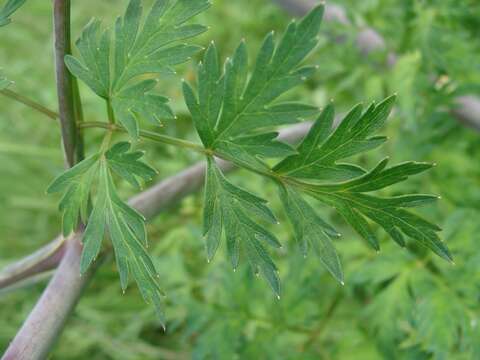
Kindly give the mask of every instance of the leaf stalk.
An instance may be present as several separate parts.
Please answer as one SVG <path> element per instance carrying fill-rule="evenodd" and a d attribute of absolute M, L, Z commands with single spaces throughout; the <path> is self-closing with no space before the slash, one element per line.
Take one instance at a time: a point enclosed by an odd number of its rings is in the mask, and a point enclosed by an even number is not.
<path fill-rule="evenodd" d="M 24 105 L 41 113 L 52 120 L 58 120 L 59 114 L 51 110 L 29 98 L 16 92 L 9 89 L 0 90 L 0 94 Z"/>
<path fill-rule="evenodd" d="M 211 155 L 214 153 L 212 151 L 204 148 L 200 145 L 186 140 L 176 138 L 161 134 L 156 133 L 149 131 L 144 130 L 140 130 L 139 134 L 141 138 L 148 139 L 157 142 L 171 145 L 192 150 L 199 153 L 207 155 Z M 78 124 L 79 128 L 83 129 L 90 128 L 100 128 L 112 131 L 118 132 L 127 133 L 127 130 L 123 127 L 119 125 L 111 123 L 99 122 L 85 122 Z"/>

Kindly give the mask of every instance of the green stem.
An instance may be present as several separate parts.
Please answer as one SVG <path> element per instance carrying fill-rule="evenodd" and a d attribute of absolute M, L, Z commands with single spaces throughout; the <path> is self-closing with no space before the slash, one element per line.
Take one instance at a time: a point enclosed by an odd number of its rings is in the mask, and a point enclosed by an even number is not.
<path fill-rule="evenodd" d="M 72 76 L 72 84 L 74 99 L 74 106 L 76 121 L 78 123 L 82 123 L 84 120 L 83 110 L 78 82 L 76 78 Z M 85 156 L 85 147 L 83 134 L 79 130 L 77 133 L 77 148 L 76 146 L 77 160 L 79 161 L 83 160 Z"/>
<path fill-rule="evenodd" d="M 157 142 L 171 145 L 192 150 L 198 153 L 208 156 L 214 156 L 233 163 L 240 167 L 257 174 L 281 183 L 299 187 L 307 187 L 309 185 L 295 179 L 283 176 L 271 170 L 264 170 L 250 166 L 244 163 L 240 163 L 230 156 L 215 151 L 210 149 L 206 149 L 201 145 L 184 140 L 156 133 L 150 131 L 140 130 L 139 133 L 140 137 Z M 117 124 L 114 124 L 102 122 L 86 122 L 78 124 L 78 128 L 101 128 L 112 131 L 127 133 L 126 129 Z"/>
<path fill-rule="evenodd" d="M 111 141 L 113 130 L 115 129 L 109 129 L 106 134 L 103 140 L 101 146 L 100 151 L 103 155 L 108 149 Z"/>
<path fill-rule="evenodd" d="M 175 146 L 189 149 L 199 153 L 208 155 L 212 152 L 198 144 L 188 141 L 181 139 L 176 138 L 165 135 L 159 134 L 153 132 L 140 130 L 140 136 L 147 139 Z"/>
<path fill-rule="evenodd" d="M 283 183 L 298 186 L 307 185 L 294 179 L 283 176 L 272 171 L 264 170 L 249 166 L 248 164 L 243 163 L 239 163 L 233 158 L 222 153 L 220 153 L 210 149 L 206 149 L 201 145 L 184 140 L 156 133 L 150 131 L 140 130 L 139 133 L 140 137 L 157 142 L 175 146 L 192 150 L 198 153 L 209 156 L 214 156 L 233 163 L 247 170 Z M 117 124 L 101 122 L 86 122 L 77 124 L 79 128 L 100 128 L 112 131 L 127 133 L 126 129 Z"/>
<path fill-rule="evenodd" d="M 59 114 L 64 152 L 67 167 L 73 167 L 77 161 L 77 148 L 78 141 L 76 124 L 77 122 L 74 100 L 73 81 L 72 76 L 64 63 L 64 59 L 67 54 L 71 54 L 70 35 L 70 0 L 53 0 L 54 18 L 54 40 L 57 92 L 59 107 Z"/>
<path fill-rule="evenodd" d="M 30 99 L 9 89 L 0 90 L 0 94 L 1 94 L 9 98 L 35 110 L 41 113 L 49 118 L 53 120 L 58 120 L 59 114 Z"/>
<path fill-rule="evenodd" d="M 106 104 L 107 106 L 107 112 L 108 120 L 110 124 L 115 124 L 115 118 L 112 106 L 110 100 L 107 100 Z"/>
<path fill-rule="evenodd" d="M 198 144 L 193 143 L 188 141 L 176 138 L 161 134 L 158 134 L 150 131 L 140 130 L 140 137 L 154 141 L 189 149 L 194 151 L 200 153 L 208 155 L 212 155 L 212 152 Z M 113 131 L 127 133 L 126 129 L 121 126 L 120 125 L 102 122 L 86 122 L 78 124 L 79 128 L 101 128 Z"/>

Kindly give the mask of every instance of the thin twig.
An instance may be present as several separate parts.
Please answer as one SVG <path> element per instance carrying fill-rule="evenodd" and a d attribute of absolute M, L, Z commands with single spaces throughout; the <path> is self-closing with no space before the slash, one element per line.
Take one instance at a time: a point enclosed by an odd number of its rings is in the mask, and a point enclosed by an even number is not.
<path fill-rule="evenodd" d="M 154 141 L 190 149 L 197 152 L 204 154 L 212 154 L 202 146 L 198 144 L 193 143 L 189 141 L 149 131 L 144 130 L 140 130 L 139 133 L 140 137 Z M 100 128 L 113 131 L 126 133 L 127 131 L 123 126 L 112 123 L 98 122 L 85 122 L 78 124 L 78 127 L 82 129 L 93 128 Z"/>
<path fill-rule="evenodd" d="M 23 95 L 17 93 L 9 89 L 4 89 L 0 90 L 0 94 L 1 94 L 9 98 L 35 110 L 41 113 L 46 116 L 52 120 L 58 120 L 59 114 L 49 109 L 29 98 Z"/>

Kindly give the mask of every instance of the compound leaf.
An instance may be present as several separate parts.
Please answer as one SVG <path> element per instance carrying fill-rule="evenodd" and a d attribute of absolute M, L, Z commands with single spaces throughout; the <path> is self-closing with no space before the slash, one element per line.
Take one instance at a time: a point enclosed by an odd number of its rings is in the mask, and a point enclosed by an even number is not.
<path fill-rule="evenodd" d="M 336 129 L 333 129 L 334 109 L 332 104 L 328 105 L 320 115 L 304 139 L 297 148 L 297 153 L 286 158 L 272 169 L 283 179 L 294 179 L 293 186 L 305 193 L 336 209 L 355 231 L 375 249 L 379 251 L 379 242 L 375 233 L 367 219 L 379 224 L 399 246 L 405 246 L 404 234 L 425 246 L 444 259 L 452 262 L 452 257 L 447 248 L 437 235 L 440 228 L 405 208 L 415 207 L 434 201 L 438 197 L 431 195 L 408 195 L 385 198 L 367 194 L 406 180 L 410 176 L 423 172 L 431 168 L 431 164 L 415 162 L 406 162 L 387 168 L 388 159 L 382 160 L 375 168 L 368 172 L 354 165 L 337 163 L 337 161 L 373 149 L 382 143 L 386 138 L 373 135 L 386 121 L 396 98 L 392 96 L 377 105 L 373 104 L 363 113 L 360 104 L 353 108 Z"/>
<path fill-rule="evenodd" d="M 354 107 L 342 121 L 337 129 L 333 130 L 334 108 L 333 104 L 329 104 L 317 119 L 311 130 L 297 150 L 298 154 L 290 156 L 275 166 L 274 170 L 282 175 L 309 180 L 342 181 L 363 175 L 366 170 L 354 165 L 337 163 L 337 161 L 375 148 L 381 145 L 387 138 L 371 135 L 384 124 L 395 101 L 395 96 L 391 96 L 376 106 L 372 105 L 362 114 L 361 104 Z"/>
<path fill-rule="evenodd" d="M 432 164 L 409 162 L 386 168 L 388 160 L 384 159 L 376 167 L 366 174 L 358 178 L 339 184 L 308 185 L 305 189 L 307 193 L 335 208 L 355 230 L 378 250 L 378 242 L 366 219 L 367 218 L 381 226 L 399 245 L 406 246 L 402 233 L 430 249 L 435 253 L 448 261 L 453 261 L 447 248 L 436 233 L 441 230 L 438 226 L 405 209 L 421 205 L 435 201 L 438 197 L 431 195 L 408 195 L 386 198 L 368 194 L 368 192 L 380 189 L 405 180 L 411 175 L 418 174 L 431 168 Z"/>
<path fill-rule="evenodd" d="M 184 96 L 198 134 L 204 146 L 218 156 L 273 180 L 279 185 L 280 197 L 302 252 L 306 255 L 309 249 L 314 251 L 328 271 L 343 284 L 343 273 L 333 241 L 340 236 L 333 227 L 320 218 L 301 194 L 309 195 L 334 208 L 374 249 L 379 250 L 379 240 L 370 222 L 378 223 L 400 246 L 405 246 L 405 236 L 417 241 L 445 259 L 451 260 L 451 255 L 438 236 L 439 227 L 406 209 L 434 201 L 437 197 L 430 195 L 406 195 L 387 198 L 369 194 L 405 180 L 409 177 L 429 169 L 431 164 L 408 162 L 387 168 L 387 158 L 369 172 L 358 165 L 341 162 L 348 158 L 376 148 L 385 142 L 387 137 L 374 135 L 385 123 L 395 102 L 395 96 L 390 96 L 378 104 L 372 104 L 364 112 L 361 105 L 354 106 L 335 129 L 334 123 L 335 113 L 333 104 L 327 105 L 303 140 L 295 149 L 276 140 L 277 133 L 265 130 L 269 127 L 297 121 L 302 117 L 316 113 L 316 109 L 307 105 L 285 102 L 274 102 L 278 97 L 304 80 L 314 69 L 299 65 L 317 43 L 317 34 L 324 8 L 320 5 L 298 23 L 292 22 L 288 27 L 279 44 L 275 45 L 272 33 L 267 36 L 259 52 L 252 74 L 248 75 L 248 57 L 246 43 L 241 43 L 222 71 L 215 45 L 211 43 L 199 67 L 197 91 L 187 82 L 183 83 Z M 245 196 L 224 178 L 213 160 L 209 158 L 205 193 L 204 230 L 208 259 L 212 259 L 225 233 L 228 254 L 235 268 L 238 263 L 242 246 L 254 268 L 261 268 L 270 285 L 278 292 L 275 267 L 259 242 L 252 242 L 262 231 L 258 224 L 245 214 L 252 210 L 265 219 L 269 220 L 263 204 L 255 197 L 245 202 Z M 281 158 L 272 169 L 263 159 Z M 268 242 L 278 245 L 272 236 L 265 236 Z"/>
<path fill-rule="evenodd" d="M 60 203 L 60 209 L 63 214 L 63 232 L 65 236 L 76 230 L 80 220 L 87 224 L 82 240 L 84 245 L 80 266 L 81 273 L 85 273 L 99 254 L 104 237 L 108 234 L 112 242 L 120 277 L 121 286 L 124 291 L 128 284 L 129 273 L 136 282 L 145 300 L 154 304 L 158 314 L 163 321 L 161 294 L 157 279 L 158 275 L 154 265 L 146 250 L 147 244 L 147 237 L 144 217 L 119 198 L 112 176 L 115 173 L 136 187 L 140 186 L 139 180 L 149 181 L 157 172 L 140 160 L 144 153 L 139 151 L 131 151 L 131 144 L 127 142 L 119 142 L 106 151 L 90 156 L 56 178 L 48 188 L 47 193 L 64 192 L 63 198 Z"/>
<path fill-rule="evenodd" d="M 143 75 L 174 73 L 172 66 L 185 62 L 201 48 L 197 46 L 177 43 L 181 41 L 194 37 L 206 31 L 206 27 L 198 25 L 184 25 L 188 20 L 209 7 L 208 0 L 159 0 L 155 1 L 143 24 L 141 20 L 143 10 L 141 0 L 131 0 L 123 17 L 118 18 L 115 24 L 113 41 L 110 30 L 101 30 L 100 21 L 94 19 L 86 27 L 76 44 L 80 54 L 80 59 L 69 55 L 65 59 L 66 65 L 72 73 L 83 81 L 99 96 L 105 99 L 111 104 L 115 116 L 133 138 L 137 138 L 139 131 L 137 121 L 143 119 L 159 125 L 162 119 L 171 119 L 175 117 L 169 107 L 167 98 L 152 93 L 156 83 L 154 80 L 137 80 Z"/>
<path fill-rule="evenodd" d="M 301 83 L 314 73 L 315 67 L 301 66 L 301 63 L 317 44 L 317 35 L 323 14 L 323 6 L 319 6 L 298 23 L 292 22 L 276 47 L 271 33 L 265 38 L 250 77 L 248 75 L 248 57 L 246 44 L 242 41 L 231 59 L 226 60 L 224 73 L 221 70 L 216 47 L 211 43 L 198 70 L 198 96 L 189 84 L 185 82 L 183 86 L 186 103 L 191 113 L 196 128 L 205 147 L 219 151 L 235 160 L 239 151 L 245 154 L 244 159 L 250 158 L 252 166 L 258 166 L 255 156 L 271 156 L 273 150 L 274 156 L 285 155 L 286 147 L 273 140 L 272 135 L 254 133 L 269 127 L 295 122 L 317 113 L 317 107 L 293 102 L 274 102 L 280 96 Z M 255 146 L 246 146 L 245 137 L 250 137 L 250 142 L 255 140 Z M 268 151 L 261 144 L 268 144 Z"/>
<path fill-rule="evenodd" d="M 60 192 L 64 193 L 59 205 L 59 210 L 63 213 L 62 221 L 63 235 L 67 236 L 77 229 L 80 219 L 86 222 L 89 202 L 89 196 L 92 190 L 93 181 L 98 172 L 100 155 L 96 154 L 87 158 L 66 171 L 55 179 L 50 185 L 46 192 L 50 194 Z"/>

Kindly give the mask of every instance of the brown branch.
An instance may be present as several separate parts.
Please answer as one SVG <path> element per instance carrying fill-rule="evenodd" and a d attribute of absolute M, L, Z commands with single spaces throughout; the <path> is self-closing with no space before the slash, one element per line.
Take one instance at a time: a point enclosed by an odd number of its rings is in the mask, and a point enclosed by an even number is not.
<path fill-rule="evenodd" d="M 472 128 L 480 132 L 480 98 L 474 96 L 468 95 L 457 97 L 454 101 L 454 107 L 451 112 L 457 119 L 468 127 Z"/>
<path fill-rule="evenodd" d="M 30 255 L 5 268 L 0 274 L 0 290 L 11 285 L 43 272 L 51 270 L 57 267 L 61 260 L 65 252 L 65 243 L 63 237 L 59 236 L 59 237 Z"/>
<path fill-rule="evenodd" d="M 79 266 L 82 247 L 80 243 L 80 233 L 68 240 L 64 257 L 49 284 L 37 303 L 34 309 L 8 348 L 2 359 L 7 360 L 27 359 L 32 360 L 41 359 L 45 359 L 56 340 L 68 317 L 66 315 L 70 313 L 74 307 L 80 296 L 84 287 L 93 273 L 92 271 L 80 278 Z"/>

